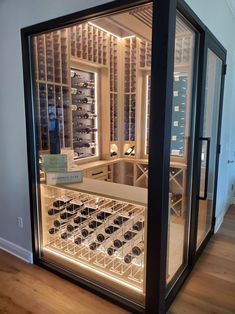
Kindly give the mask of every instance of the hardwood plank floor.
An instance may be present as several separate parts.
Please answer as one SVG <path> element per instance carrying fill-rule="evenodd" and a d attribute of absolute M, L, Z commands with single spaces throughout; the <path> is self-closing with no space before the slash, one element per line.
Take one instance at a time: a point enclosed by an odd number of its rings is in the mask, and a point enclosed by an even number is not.
<path fill-rule="evenodd" d="M 218 232 L 212 237 L 206 248 L 186 282 L 167 313 L 169 314 L 234 314 L 235 312 L 235 204 L 229 210 L 225 217 L 222 225 Z"/>
<path fill-rule="evenodd" d="M 35 265 L 28 264 L 5 252 L 0 250 L 0 314 L 24 314 L 29 313 L 52 314 L 56 313 L 63 314 L 101 314 L 110 313 L 115 314 L 128 313 L 128 312 L 69 282 Z M 192 272 L 167 314 L 235 314 L 235 206 L 233 206 L 226 215 L 224 222 L 218 233 L 214 235 Z"/>

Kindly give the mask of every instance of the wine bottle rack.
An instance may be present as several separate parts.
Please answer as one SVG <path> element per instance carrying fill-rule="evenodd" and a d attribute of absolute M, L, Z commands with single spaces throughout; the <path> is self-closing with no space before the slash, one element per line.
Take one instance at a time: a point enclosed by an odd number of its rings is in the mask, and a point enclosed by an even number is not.
<path fill-rule="evenodd" d="M 173 212 L 178 216 L 182 215 L 185 209 L 185 196 L 186 190 L 185 192 L 186 182 L 186 166 L 177 167 L 172 166 L 170 169 L 169 180 L 170 200 L 170 207 Z"/>
<path fill-rule="evenodd" d="M 186 73 L 175 73 L 174 78 L 173 102 L 172 115 L 172 120 L 171 143 L 171 155 L 176 156 L 183 157 L 185 153 L 185 132 L 186 124 L 185 126 L 186 114 L 187 89 L 187 81 L 188 81 Z"/>
<path fill-rule="evenodd" d="M 180 36 L 176 37 L 175 42 L 175 65 L 178 65 L 189 64 L 191 60 L 190 59 L 190 53 L 192 50 L 192 36 L 190 35 L 188 36 Z"/>
<path fill-rule="evenodd" d="M 136 66 L 137 48 L 137 41 L 135 37 L 132 37 L 125 39 L 124 48 L 124 140 L 131 142 L 130 145 L 124 145 L 124 154 L 127 154 L 127 150 L 132 146 L 132 157 L 135 154 L 133 142 L 135 141 L 136 125 L 135 126 L 136 116 L 136 90 L 137 70 Z"/>
<path fill-rule="evenodd" d="M 71 69 L 71 83 L 72 105 L 72 113 L 73 135 L 73 147 L 75 154 L 75 158 L 78 159 L 93 157 L 98 156 L 98 130 L 97 105 L 95 97 L 96 95 L 96 88 L 95 73 L 91 72 L 84 71 L 76 69 Z"/>
<path fill-rule="evenodd" d="M 139 40 L 139 67 L 142 68 L 146 68 L 150 69 L 151 65 L 151 51 L 152 47 L 151 43 L 147 41 Z"/>
<path fill-rule="evenodd" d="M 70 46 L 71 56 L 78 58 L 100 65 L 107 66 L 108 64 L 108 53 L 109 37 L 108 33 L 104 31 L 89 23 L 84 23 L 69 28 L 70 32 L 70 40 L 71 44 Z"/>
<path fill-rule="evenodd" d="M 61 147 L 67 147 L 71 145 L 71 132 L 68 124 L 71 123 L 69 103 L 68 68 L 68 29 L 61 29 L 63 30 L 51 32 L 41 35 L 35 36 L 33 40 L 33 52 L 35 63 L 34 62 L 35 92 L 36 110 L 38 117 L 38 127 L 39 151 L 50 151 L 51 153 L 55 152 L 55 144 L 57 145 L 58 153 Z M 54 143 L 56 136 L 58 137 L 57 142 L 58 143 Z"/>
<path fill-rule="evenodd" d="M 117 44 L 118 46 L 118 42 L 117 38 L 111 35 L 110 38 L 110 76 L 109 74 L 110 80 L 110 138 L 111 142 L 116 141 L 118 141 L 118 49 Z"/>
<path fill-rule="evenodd" d="M 45 249 L 54 250 L 66 256 L 72 256 L 78 262 L 86 263 L 89 266 L 112 277 L 112 276 L 139 288 L 143 289 L 144 273 L 144 227 L 145 207 L 104 197 L 95 196 L 88 193 L 84 193 L 56 187 L 46 186 L 42 186 L 43 230 L 43 243 Z"/>

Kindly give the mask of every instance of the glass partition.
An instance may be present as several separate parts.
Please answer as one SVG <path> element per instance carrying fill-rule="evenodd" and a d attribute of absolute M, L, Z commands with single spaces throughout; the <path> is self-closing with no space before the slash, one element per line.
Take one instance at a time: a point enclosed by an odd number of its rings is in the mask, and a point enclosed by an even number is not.
<path fill-rule="evenodd" d="M 178 15 L 176 22 L 174 74 L 172 114 L 171 141 L 170 173 L 169 174 L 169 211 L 168 240 L 167 277 L 166 279 L 167 283 L 173 282 L 175 277 L 179 276 L 187 264 L 188 258 L 188 239 L 190 218 L 191 206 L 191 185 L 194 127 L 194 104 L 192 96 L 193 77 L 195 53 L 195 33 L 191 27 L 186 23 L 182 17 Z"/>
<path fill-rule="evenodd" d="M 145 137 L 148 132 L 148 121 L 145 117 L 150 87 L 151 57 L 152 23 L 152 3 L 72 25 L 62 29 L 50 31 L 33 36 L 34 100 L 34 109 L 37 127 L 37 143 L 40 166 L 40 202 L 41 206 L 38 210 L 39 222 L 40 258 L 72 272 L 74 274 L 112 291 L 117 294 L 143 305 L 145 300 L 145 254 L 147 225 L 148 159 L 145 149 Z"/>
<path fill-rule="evenodd" d="M 216 166 L 217 146 L 218 122 L 220 101 L 222 69 L 222 60 L 212 51 L 208 48 L 207 57 L 206 86 L 205 93 L 205 100 L 204 115 L 203 128 L 201 140 L 202 144 L 200 180 L 200 194 L 198 220 L 197 241 L 197 249 L 210 230 L 212 223 L 212 217 L 214 201 L 214 190 Z"/>

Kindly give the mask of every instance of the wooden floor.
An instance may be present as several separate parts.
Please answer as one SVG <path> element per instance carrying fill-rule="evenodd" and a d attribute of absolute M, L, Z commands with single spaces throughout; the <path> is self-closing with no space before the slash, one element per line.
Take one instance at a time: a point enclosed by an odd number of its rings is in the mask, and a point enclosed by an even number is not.
<path fill-rule="evenodd" d="M 52 313 L 67 314 L 103 314 L 107 313 L 115 314 L 127 312 L 108 302 L 72 284 L 41 268 L 34 265 L 30 265 L 12 256 L 5 252 L 0 251 L 0 314 L 20 314 L 33 313 L 48 314 Z M 203 254 L 196 265 L 194 270 L 169 310 L 168 314 L 235 314 L 235 206 L 229 210 L 229 211 L 220 230 L 211 240 Z"/>
<path fill-rule="evenodd" d="M 190 276 L 177 296 L 168 313 L 169 314 L 235 314 L 235 204 L 228 212 L 220 229 L 211 239 Z"/>

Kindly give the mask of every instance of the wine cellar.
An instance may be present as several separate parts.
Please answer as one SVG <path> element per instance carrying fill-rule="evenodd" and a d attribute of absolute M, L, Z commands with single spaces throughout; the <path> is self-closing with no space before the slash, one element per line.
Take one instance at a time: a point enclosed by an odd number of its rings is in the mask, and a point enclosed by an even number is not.
<path fill-rule="evenodd" d="M 56 185 L 47 184 L 47 172 L 40 162 L 40 207 L 38 211 L 39 226 L 40 258 L 71 272 L 76 276 L 112 291 L 117 295 L 123 295 L 136 304 L 144 307 L 146 291 L 146 256 L 148 224 L 147 220 L 149 169 L 149 134 L 151 111 L 151 87 L 152 19 L 152 4 L 146 4 L 120 13 L 93 19 L 36 35 L 32 37 L 34 105 L 37 129 L 38 154 L 40 161 L 46 156 L 64 155 L 68 161 L 66 171 L 80 171 L 83 176 L 82 182 Z M 187 194 L 188 176 L 190 120 L 191 111 L 192 59 L 195 39 L 190 28 L 181 18 L 177 18 L 176 25 L 174 68 L 169 183 L 169 242 L 166 282 L 170 282 L 183 260 L 183 250 L 181 246 L 187 236 L 184 225 L 189 215 Z M 175 252 L 178 247 L 182 252 Z"/>

